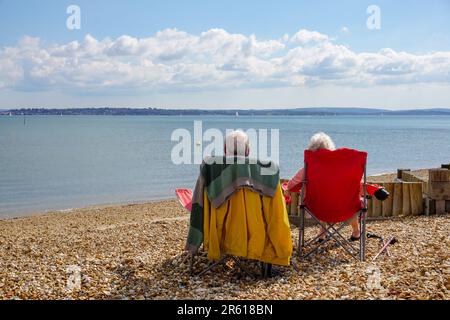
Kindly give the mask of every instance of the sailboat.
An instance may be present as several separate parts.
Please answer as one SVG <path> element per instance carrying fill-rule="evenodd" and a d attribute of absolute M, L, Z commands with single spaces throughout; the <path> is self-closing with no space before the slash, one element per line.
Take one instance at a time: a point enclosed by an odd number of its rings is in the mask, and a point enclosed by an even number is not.
<path fill-rule="evenodd" d="M 237 111 L 235 115 L 237 116 L 235 117 L 239 117 L 239 113 Z"/>

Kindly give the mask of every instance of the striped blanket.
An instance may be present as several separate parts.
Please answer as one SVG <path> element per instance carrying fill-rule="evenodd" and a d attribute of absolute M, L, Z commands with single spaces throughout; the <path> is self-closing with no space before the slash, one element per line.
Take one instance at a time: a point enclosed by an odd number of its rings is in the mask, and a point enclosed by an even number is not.
<path fill-rule="evenodd" d="M 211 157 L 204 160 L 200 168 L 200 172 L 193 195 L 189 231 L 187 240 L 186 249 L 195 253 L 203 242 L 204 206 L 204 194 L 206 194 L 210 203 L 213 207 L 218 208 L 232 196 L 236 190 L 243 187 L 248 188 L 264 196 L 273 197 L 279 183 L 279 166 L 273 162 L 268 162 L 264 163 L 253 159 L 242 157 L 225 157 Z"/>

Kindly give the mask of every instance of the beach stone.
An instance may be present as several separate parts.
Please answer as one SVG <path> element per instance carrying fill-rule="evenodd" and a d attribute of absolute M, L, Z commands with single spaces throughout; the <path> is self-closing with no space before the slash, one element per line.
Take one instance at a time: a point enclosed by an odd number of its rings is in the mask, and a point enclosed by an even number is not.
<path fill-rule="evenodd" d="M 265 280 L 249 278 L 231 263 L 224 267 L 219 266 L 201 277 L 189 277 L 189 262 L 181 263 L 190 218 L 175 200 L 140 204 L 79 209 L 64 213 L 53 213 L 0 222 L 0 299 L 213 299 L 449 299 L 450 241 L 448 234 L 450 223 L 448 216 L 421 216 L 371 222 L 367 227 L 369 231 L 385 236 L 394 235 L 400 242 L 390 247 L 391 257 L 381 256 L 375 263 L 369 262 L 379 248 L 379 241 L 367 241 L 367 262 L 361 263 L 348 258 L 342 250 L 331 245 L 304 261 L 293 258 L 294 268 L 280 267 L 283 276 Z M 381 289 L 368 289 L 368 267 L 379 268 Z M 204 252 L 200 252 L 194 270 L 198 272 L 209 263 Z M 257 263 L 243 260 L 244 267 L 257 275 L 260 271 Z M 314 228 L 307 228 L 306 233 L 309 237 L 318 231 Z M 77 266 L 80 273 L 68 270 L 67 266 Z M 293 231 L 293 243 L 297 241 L 298 234 Z M 345 227 L 343 232 L 348 234 L 351 230 Z"/>

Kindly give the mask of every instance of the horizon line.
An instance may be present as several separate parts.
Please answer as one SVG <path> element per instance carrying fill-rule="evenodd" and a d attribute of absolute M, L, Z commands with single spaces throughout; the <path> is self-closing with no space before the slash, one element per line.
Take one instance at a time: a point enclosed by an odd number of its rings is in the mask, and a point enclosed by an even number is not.
<path fill-rule="evenodd" d="M 375 110 L 378 111 L 414 111 L 419 110 L 423 111 L 428 110 L 437 110 L 441 109 L 450 110 L 450 106 L 422 107 L 416 107 L 401 109 L 389 107 L 385 108 L 375 107 L 348 107 L 332 106 L 310 107 L 282 107 L 260 108 L 255 107 L 251 108 L 240 107 L 220 108 L 194 107 L 171 107 L 167 108 L 163 107 L 124 107 L 102 106 L 94 106 L 90 107 L 24 107 L 0 108 L 0 111 L 36 110 L 76 110 L 85 109 L 83 110 L 92 109 L 118 109 L 141 110 L 146 110 L 150 109 L 154 110 L 173 111 L 246 111 L 269 111 L 298 110 L 343 109 Z"/>

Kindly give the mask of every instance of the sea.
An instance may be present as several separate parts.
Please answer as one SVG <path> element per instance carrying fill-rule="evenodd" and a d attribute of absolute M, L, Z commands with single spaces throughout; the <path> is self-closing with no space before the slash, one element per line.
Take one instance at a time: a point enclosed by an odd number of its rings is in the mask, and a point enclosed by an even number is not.
<path fill-rule="evenodd" d="M 269 142 L 274 137 L 279 147 L 278 156 L 282 178 L 289 178 L 303 165 L 303 151 L 307 147 L 309 138 L 316 132 L 323 131 L 331 136 L 337 147 L 348 147 L 368 152 L 368 174 L 379 174 L 394 171 L 398 168 L 418 168 L 439 167 L 444 163 L 450 163 L 450 116 L 339 116 L 0 116 L 0 219 L 17 217 L 50 210 L 64 210 L 93 205 L 135 203 L 153 200 L 174 198 L 174 189 L 179 188 L 193 188 L 199 171 L 199 165 L 194 160 L 194 148 L 205 147 L 209 144 L 201 134 L 194 136 L 194 123 L 201 124 L 203 134 L 209 129 L 216 129 L 224 133 L 228 129 L 253 129 L 260 134 L 266 133 Z M 191 148 L 185 156 L 192 152 L 191 162 L 178 164 L 173 161 L 174 147 L 180 142 L 173 138 L 175 132 L 189 132 L 193 137 L 182 142 Z M 252 150 L 263 150 L 258 146 L 251 146 Z M 266 153 L 270 156 L 270 145 Z"/>

